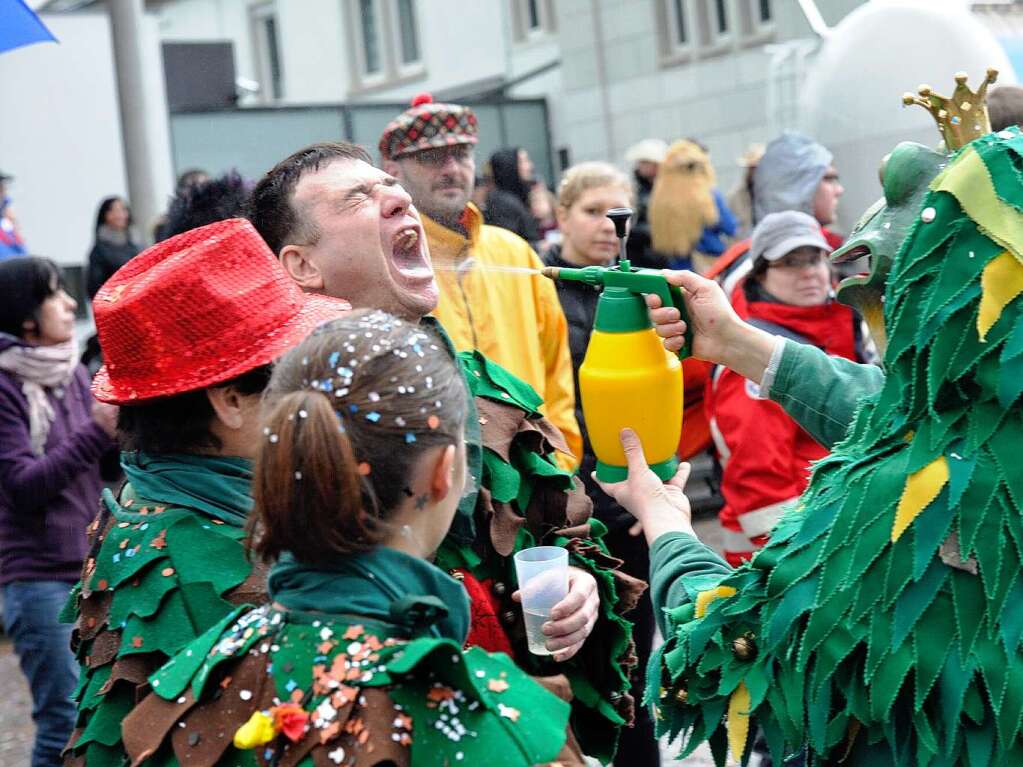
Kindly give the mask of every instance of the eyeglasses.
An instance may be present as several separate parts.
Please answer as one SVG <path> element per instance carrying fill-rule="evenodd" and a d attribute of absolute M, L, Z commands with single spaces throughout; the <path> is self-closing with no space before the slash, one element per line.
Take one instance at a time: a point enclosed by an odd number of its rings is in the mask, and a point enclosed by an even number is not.
<path fill-rule="evenodd" d="M 472 159 L 473 151 L 471 146 L 464 144 L 445 147 L 441 147 L 423 150 L 412 155 L 411 159 L 422 165 L 433 167 L 442 167 L 450 157 L 460 164 L 465 164 Z"/>
<path fill-rule="evenodd" d="M 768 268 L 778 268 L 795 269 L 816 266 L 825 261 L 826 257 L 824 251 L 819 249 L 815 249 L 811 252 L 796 252 L 790 253 L 779 259 L 768 264 Z"/>

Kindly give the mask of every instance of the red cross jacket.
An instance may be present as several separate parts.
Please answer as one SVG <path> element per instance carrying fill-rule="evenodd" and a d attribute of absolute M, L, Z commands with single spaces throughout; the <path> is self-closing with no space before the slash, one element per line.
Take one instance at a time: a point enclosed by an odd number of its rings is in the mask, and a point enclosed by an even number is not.
<path fill-rule="evenodd" d="M 759 398 L 759 386 L 730 370 L 718 366 L 706 386 L 705 402 L 717 451 L 723 467 L 722 488 L 725 504 L 719 515 L 724 534 L 723 546 L 726 559 L 733 565 L 738 565 L 766 542 L 768 533 L 785 510 L 796 501 L 807 485 L 810 463 L 826 456 L 828 452 L 785 413 L 781 406 L 772 401 Z M 858 319 L 850 308 L 834 301 L 816 307 L 798 307 L 775 302 L 762 295 L 757 296 L 760 300 L 750 300 L 740 284 L 732 296 L 732 303 L 740 316 L 755 323 L 759 321 L 786 329 L 790 337 L 815 345 L 830 354 L 860 361 Z"/>

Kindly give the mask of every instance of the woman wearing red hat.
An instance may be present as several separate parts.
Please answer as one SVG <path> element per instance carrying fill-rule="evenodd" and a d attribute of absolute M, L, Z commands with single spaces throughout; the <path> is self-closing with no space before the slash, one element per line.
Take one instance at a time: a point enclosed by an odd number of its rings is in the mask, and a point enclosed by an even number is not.
<path fill-rule="evenodd" d="M 98 400 L 121 405 L 118 427 L 127 482 L 116 497 L 104 490 L 100 515 L 92 529 L 95 540 L 69 608 L 83 677 L 76 696 L 80 716 L 67 758 L 69 764 L 123 765 L 120 722 L 148 688 L 147 679 L 167 658 L 241 604 L 266 602 L 263 573 L 254 573 L 242 547 L 251 499 L 252 460 L 260 440 L 259 405 L 271 362 L 304 339 L 319 324 L 348 310 L 346 302 L 301 293 L 248 222 L 235 219 L 192 230 L 148 249 L 120 269 L 97 293 L 93 304 L 98 334 L 106 363 L 92 384 Z"/>
<path fill-rule="evenodd" d="M 271 565 L 268 583 L 272 604 L 233 612 L 151 677 L 154 692 L 124 720 L 124 741 L 133 764 L 216 764 L 475 765 L 491 759 L 507 767 L 532 765 L 555 759 L 565 738 L 570 707 L 527 676 L 505 655 L 462 649 L 470 628 L 469 600 L 461 584 L 431 561 L 456 515 L 468 478 L 464 430 L 469 405 L 460 370 L 437 333 L 379 311 L 364 310 L 325 326 L 282 359 L 275 369 L 265 396 L 266 419 L 254 473 L 253 551 Z"/>

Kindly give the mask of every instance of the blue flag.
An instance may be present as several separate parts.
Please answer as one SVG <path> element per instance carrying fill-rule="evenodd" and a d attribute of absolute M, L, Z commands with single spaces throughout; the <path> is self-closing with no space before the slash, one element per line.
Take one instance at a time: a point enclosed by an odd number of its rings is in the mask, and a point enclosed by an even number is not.
<path fill-rule="evenodd" d="M 56 39 L 39 18 L 26 4 L 23 0 L 0 0 L 0 52 L 39 42 L 56 41 Z"/>

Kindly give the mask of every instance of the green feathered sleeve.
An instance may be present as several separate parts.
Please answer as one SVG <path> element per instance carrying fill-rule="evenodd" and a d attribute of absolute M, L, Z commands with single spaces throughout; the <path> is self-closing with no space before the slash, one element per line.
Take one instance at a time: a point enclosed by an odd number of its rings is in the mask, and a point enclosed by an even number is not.
<path fill-rule="evenodd" d="M 1019 457 L 1023 442 L 1023 225 L 1023 134 L 1013 129 L 979 138 L 959 152 L 931 184 L 921 212 L 892 264 L 884 309 L 889 341 L 883 388 L 862 402 L 845 440 L 817 465 L 800 504 L 782 519 L 765 548 L 734 573 L 667 592 L 680 603 L 668 606 L 668 640 L 651 667 L 647 694 L 657 708 L 661 732 L 684 734 L 686 754 L 701 740 L 709 740 L 718 765 L 726 756 L 746 760 L 756 724 L 762 727 L 775 762 L 804 749 L 810 764 L 990 767 L 1023 763 L 1023 612 L 1023 473 Z"/>

